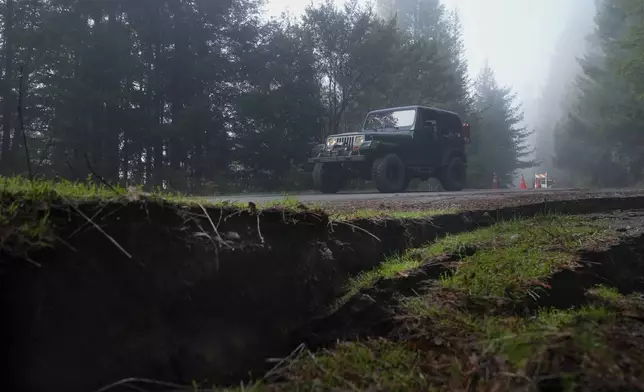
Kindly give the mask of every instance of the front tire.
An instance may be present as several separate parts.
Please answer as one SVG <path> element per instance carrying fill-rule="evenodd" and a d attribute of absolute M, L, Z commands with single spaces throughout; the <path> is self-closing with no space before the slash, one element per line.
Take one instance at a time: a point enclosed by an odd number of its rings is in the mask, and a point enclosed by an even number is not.
<path fill-rule="evenodd" d="M 328 194 L 333 194 L 338 192 L 343 187 L 344 183 L 341 171 L 341 166 L 337 164 L 319 163 L 315 163 L 312 174 L 314 185 L 320 192 Z"/>
<path fill-rule="evenodd" d="M 452 157 L 447 165 L 441 172 L 439 179 L 443 188 L 447 191 L 461 191 L 465 187 L 466 177 L 466 168 L 465 163 L 461 157 Z"/>
<path fill-rule="evenodd" d="M 393 193 L 402 192 L 410 184 L 407 180 L 407 176 L 404 163 L 396 154 L 388 154 L 375 160 L 372 166 L 372 179 L 377 189 L 382 193 Z"/>

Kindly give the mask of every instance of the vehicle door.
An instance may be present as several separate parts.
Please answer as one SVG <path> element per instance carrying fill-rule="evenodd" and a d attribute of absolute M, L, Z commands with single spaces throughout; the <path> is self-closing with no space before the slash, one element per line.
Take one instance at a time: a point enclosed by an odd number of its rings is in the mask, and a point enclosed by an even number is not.
<path fill-rule="evenodd" d="M 419 117 L 415 128 L 413 145 L 415 153 L 414 165 L 419 166 L 433 166 L 435 159 L 438 134 L 438 117 L 436 112 L 428 109 L 419 109 Z"/>
<path fill-rule="evenodd" d="M 444 112 L 439 114 L 439 119 L 437 123 L 437 128 L 438 128 L 436 145 L 440 155 L 447 153 L 454 150 L 459 150 L 463 148 L 464 142 L 462 131 L 462 121 L 458 116 L 448 112 Z"/>

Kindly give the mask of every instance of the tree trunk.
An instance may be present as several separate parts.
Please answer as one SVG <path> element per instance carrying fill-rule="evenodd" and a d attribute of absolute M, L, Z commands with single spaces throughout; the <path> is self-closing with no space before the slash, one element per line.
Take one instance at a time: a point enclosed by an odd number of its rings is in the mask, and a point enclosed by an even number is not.
<path fill-rule="evenodd" d="M 2 93 L 3 99 L 2 118 L 2 144 L 0 157 L 0 161 L 4 170 L 7 170 L 9 155 L 11 149 L 12 129 L 12 118 L 14 102 L 12 89 L 14 60 L 14 49 L 13 45 L 14 31 L 14 0 L 7 0 L 6 6 L 5 25 L 4 33 L 5 37 L 4 51 L 5 55 L 5 73 L 4 84 Z"/>
<path fill-rule="evenodd" d="M 119 128 L 121 113 L 119 106 L 118 98 L 111 97 L 107 103 L 105 108 L 104 131 L 104 156 L 103 169 L 105 178 L 113 183 L 119 183 L 120 151 L 119 138 L 121 134 L 121 130 Z M 116 11 L 112 8 L 108 13 L 107 31 L 109 36 L 116 36 L 117 26 Z M 115 72 L 110 75 L 108 88 L 113 88 L 120 85 L 120 81 Z"/>

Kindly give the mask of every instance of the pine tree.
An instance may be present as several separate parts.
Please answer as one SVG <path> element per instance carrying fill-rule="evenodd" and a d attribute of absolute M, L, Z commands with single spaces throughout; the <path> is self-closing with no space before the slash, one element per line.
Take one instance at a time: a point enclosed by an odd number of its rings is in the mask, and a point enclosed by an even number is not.
<path fill-rule="evenodd" d="M 369 7 L 359 7 L 354 0 L 339 8 L 331 1 L 309 8 L 301 21 L 262 22 L 259 12 L 259 0 L 204 1 L 180 0 L 165 2 L 156 0 L 91 2 L 61 0 L 0 0 L 3 40 L 0 56 L 3 82 L 0 88 L 0 168 L 7 174 L 26 172 L 22 154 L 22 131 L 16 110 L 19 69 L 24 69 L 24 93 L 21 111 L 33 165 L 37 175 L 83 180 L 93 172 L 113 183 L 159 186 L 184 191 L 238 191 L 243 188 L 270 189 L 305 186 L 303 171 L 312 145 L 322 140 L 326 133 L 355 130 L 369 109 L 409 104 L 421 104 L 454 110 L 467 119 L 474 111 L 469 90 L 458 17 L 448 13 L 438 0 L 394 0 L 387 7 L 398 19 L 378 18 Z"/>
<path fill-rule="evenodd" d="M 595 20 L 596 30 L 589 38 L 589 50 L 580 62 L 583 72 L 572 92 L 573 99 L 568 109 L 568 114 L 560 123 L 557 130 L 557 144 L 556 165 L 567 171 L 582 185 L 601 186 L 621 186 L 634 183 L 642 178 L 644 161 L 644 133 L 642 127 L 644 112 L 638 98 L 637 82 L 639 78 L 629 71 L 638 65 L 637 57 L 641 55 L 641 48 L 630 40 L 639 36 L 638 30 L 643 21 L 637 16 L 637 7 L 630 10 L 631 3 L 627 0 L 614 1 L 602 0 L 598 4 Z M 572 159 L 574 152 L 581 152 Z"/>
<path fill-rule="evenodd" d="M 513 182 L 516 170 L 534 166 L 534 162 L 523 159 L 532 153 L 526 143 L 531 132 L 520 125 L 523 120 L 523 113 L 520 106 L 516 102 L 516 96 L 509 88 L 501 87 L 497 84 L 492 69 L 486 65 L 481 72 L 476 82 L 475 89 L 475 106 L 479 117 L 478 126 L 473 132 L 468 178 L 471 186 L 486 188 L 490 187 L 493 174 L 496 173 L 502 186 L 507 186 Z"/>

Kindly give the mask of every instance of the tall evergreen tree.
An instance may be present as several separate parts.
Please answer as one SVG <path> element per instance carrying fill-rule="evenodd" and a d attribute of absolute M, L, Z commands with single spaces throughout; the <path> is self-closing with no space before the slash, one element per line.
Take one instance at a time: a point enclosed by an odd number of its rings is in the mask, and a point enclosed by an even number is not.
<path fill-rule="evenodd" d="M 420 104 L 443 107 L 476 121 L 463 53 L 460 24 L 456 15 L 448 13 L 438 0 L 396 0 L 390 4 L 398 18 L 378 18 L 369 7 L 360 7 L 354 0 L 339 8 L 332 1 L 309 7 L 301 21 L 262 22 L 259 12 L 259 0 L 233 0 L 222 2 L 201 0 L 84 2 L 64 0 L 0 0 L 2 29 L 0 103 L 0 167 L 4 174 L 25 173 L 22 130 L 27 136 L 31 162 L 38 175 L 83 179 L 93 172 L 114 183 L 159 186 L 191 192 L 306 187 L 309 175 L 303 173 L 310 148 L 327 134 L 355 129 L 368 110 L 385 106 Z M 21 96 L 21 117 L 16 107 Z M 23 89 L 18 88 L 22 69 Z"/>
<path fill-rule="evenodd" d="M 471 186 L 489 188 L 493 173 L 496 173 L 502 186 L 508 186 L 513 182 L 516 170 L 533 166 L 534 162 L 524 159 L 532 153 L 526 142 L 531 132 L 521 125 L 523 118 L 523 113 L 520 105 L 516 103 L 516 95 L 508 88 L 502 87 L 497 84 L 492 69 L 486 65 L 481 72 L 475 86 L 475 106 L 479 116 L 478 128 L 473 132 L 468 179 Z"/>
<path fill-rule="evenodd" d="M 555 177 L 558 184 L 566 182 L 567 173 L 556 169 L 553 162 L 555 147 L 555 131 L 557 124 L 566 114 L 573 97 L 571 93 L 576 79 L 582 70 L 577 58 L 584 55 L 587 44 L 586 39 L 594 27 L 593 17 L 595 13 L 594 3 L 586 0 L 569 0 L 567 4 L 570 10 L 564 29 L 560 34 L 553 50 L 553 54 L 550 60 L 549 72 L 537 103 L 536 115 L 534 120 L 536 131 L 535 140 L 536 158 L 539 162 L 538 172 L 546 171 Z"/>
<path fill-rule="evenodd" d="M 597 29 L 589 38 L 590 47 L 580 63 L 584 72 L 572 93 L 574 98 L 569 107 L 567 116 L 561 121 L 557 130 L 557 165 L 571 174 L 581 185 L 602 186 L 621 186 L 634 183 L 642 178 L 644 159 L 644 133 L 642 127 L 644 112 L 638 99 L 637 80 L 632 72 L 642 49 L 631 41 L 639 35 L 638 30 L 643 22 L 637 15 L 638 8 L 628 8 L 635 4 L 627 1 L 616 1 L 600 0 L 598 4 L 595 20 Z"/>

